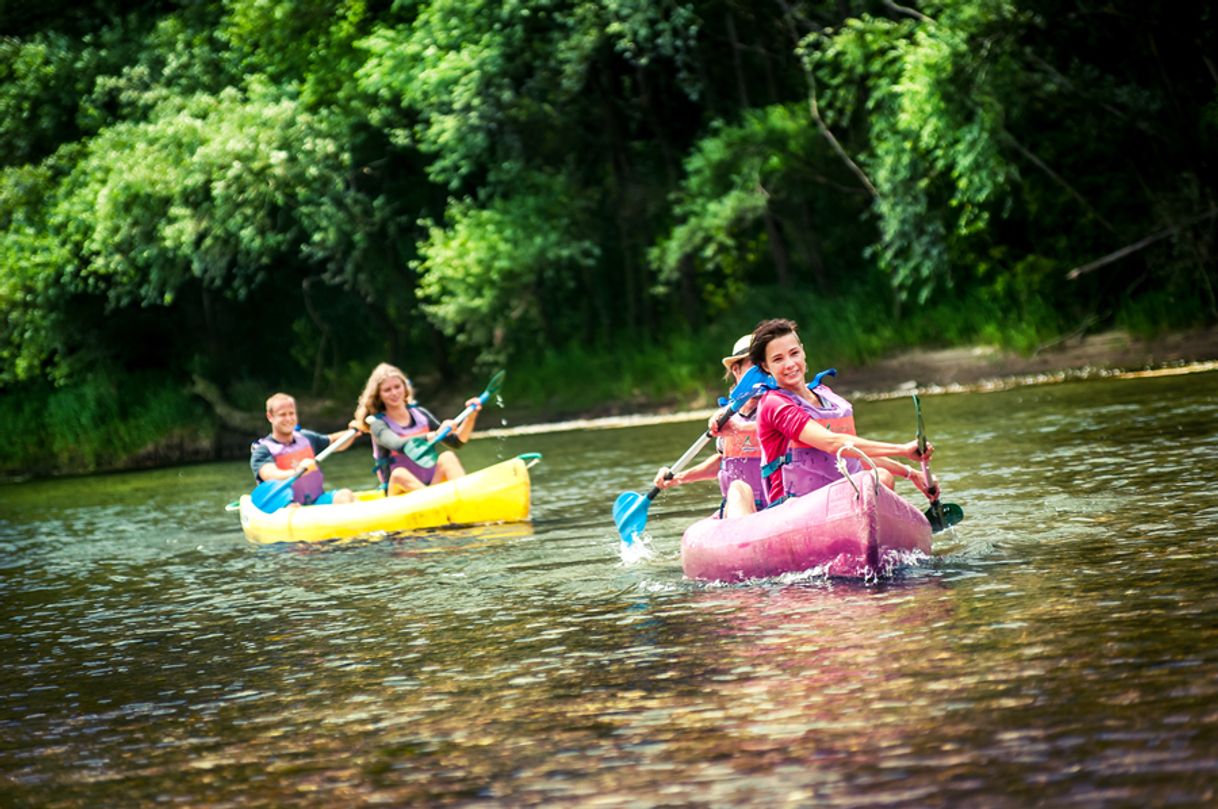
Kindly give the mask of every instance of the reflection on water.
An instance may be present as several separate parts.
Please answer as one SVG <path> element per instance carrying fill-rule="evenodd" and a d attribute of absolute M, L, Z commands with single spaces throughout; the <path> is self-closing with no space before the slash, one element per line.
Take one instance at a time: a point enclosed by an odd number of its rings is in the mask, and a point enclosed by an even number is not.
<path fill-rule="evenodd" d="M 246 482 L 243 463 L 9 485 L 0 494 L 0 805 L 64 807 L 86 805 L 758 805 L 1206 805 L 1218 787 L 1218 498 L 1209 485 L 1218 439 L 1218 373 L 1187 377 L 1092 382 L 923 399 L 946 498 L 965 507 L 967 522 L 937 538 L 934 557 L 870 585 L 805 575 L 732 586 L 693 583 L 680 577 L 679 539 L 684 527 L 718 505 L 714 487 L 686 486 L 659 496 L 649 512 L 652 557 L 623 565 L 609 509 L 620 491 L 646 489 L 656 468 L 679 456 L 701 429 L 698 422 L 478 440 L 462 451 L 470 468 L 531 449 L 546 455 L 535 469 L 533 525 L 472 528 L 313 547 L 250 545 L 224 506 Z M 859 407 L 860 430 L 895 439 L 913 435 L 912 406 L 895 399 Z M 362 483 L 368 461 L 350 453 L 332 459 L 329 476 L 337 485 Z"/>

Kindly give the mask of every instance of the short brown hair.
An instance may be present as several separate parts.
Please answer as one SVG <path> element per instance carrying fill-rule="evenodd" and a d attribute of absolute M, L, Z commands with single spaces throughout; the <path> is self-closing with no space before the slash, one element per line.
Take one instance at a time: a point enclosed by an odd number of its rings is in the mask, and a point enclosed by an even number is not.
<path fill-rule="evenodd" d="M 281 404 L 290 403 L 295 407 L 295 399 L 287 393 L 277 392 L 269 397 L 266 402 L 266 410 L 267 414 L 272 414 L 275 407 Z"/>
<path fill-rule="evenodd" d="M 764 368 L 767 347 L 769 342 L 789 334 L 797 334 L 798 326 L 795 321 L 787 319 L 771 319 L 760 322 L 753 332 L 749 355 L 754 365 Z"/>

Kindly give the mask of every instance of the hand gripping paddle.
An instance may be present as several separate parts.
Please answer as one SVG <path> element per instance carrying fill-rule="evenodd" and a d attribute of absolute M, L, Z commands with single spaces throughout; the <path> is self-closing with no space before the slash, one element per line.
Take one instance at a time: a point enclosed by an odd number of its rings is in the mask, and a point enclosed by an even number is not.
<path fill-rule="evenodd" d="M 624 492 L 618 496 L 613 506 L 613 516 L 623 542 L 629 545 L 642 536 L 646 523 L 650 504 L 661 490 L 658 486 L 654 486 L 646 495 L 634 492 Z M 742 376 L 741 380 L 732 390 L 728 407 L 716 423 L 720 428 L 751 399 L 758 395 L 766 389 L 766 375 L 755 365 Z M 671 478 L 695 457 L 713 437 L 711 430 L 707 429 L 670 468 L 667 478 Z"/>
<path fill-rule="evenodd" d="M 937 533 L 960 522 L 964 519 L 964 513 L 959 505 L 952 503 L 941 503 L 940 498 L 940 491 L 938 487 L 932 487 L 932 479 L 928 460 L 921 460 L 921 466 L 928 489 L 932 496 L 930 507 L 924 512 L 932 528 L 932 533 Z M 927 443 L 925 434 L 921 407 L 918 395 L 914 392 L 913 399 L 916 413 L 917 429 L 916 437 L 918 442 L 919 453 L 925 454 Z"/>
<path fill-rule="evenodd" d="M 466 407 L 458 416 L 454 418 L 451 427 L 446 426 L 437 431 L 435 437 L 430 440 L 419 438 L 410 441 L 402 448 L 402 452 L 416 463 L 425 468 L 431 468 L 436 464 L 438 456 L 435 450 L 435 446 L 463 423 L 466 418 L 475 410 L 475 405 L 471 404 Z M 497 393 L 502 384 L 505 374 L 505 370 L 500 370 L 492 377 L 484 391 L 479 395 L 477 408 L 483 405 L 489 398 Z"/>

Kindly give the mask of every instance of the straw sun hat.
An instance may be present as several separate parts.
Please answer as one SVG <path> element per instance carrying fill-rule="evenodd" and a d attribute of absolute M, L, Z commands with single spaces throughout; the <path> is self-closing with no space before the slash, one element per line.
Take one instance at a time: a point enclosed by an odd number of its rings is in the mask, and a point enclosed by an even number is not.
<path fill-rule="evenodd" d="M 741 336 L 735 343 L 730 355 L 723 357 L 722 363 L 728 369 L 734 363 L 744 358 L 748 355 L 752 337 L 752 333 Z"/>

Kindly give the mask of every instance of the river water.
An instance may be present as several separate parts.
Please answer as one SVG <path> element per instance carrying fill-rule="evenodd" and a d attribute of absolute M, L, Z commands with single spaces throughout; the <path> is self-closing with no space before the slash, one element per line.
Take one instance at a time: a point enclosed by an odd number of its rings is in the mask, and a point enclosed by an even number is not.
<path fill-rule="evenodd" d="M 947 500 L 961 504 L 968 520 L 937 538 L 933 558 L 869 584 L 810 575 L 727 586 L 682 579 L 678 543 L 683 528 L 718 504 L 712 483 L 665 492 L 651 507 L 652 558 L 624 564 L 609 509 L 619 491 L 646 490 L 656 467 L 674 461 L 701 431 L 699 422 L 489 438 L 462 450 L 468 469 L 527 450 L 545 453 L 533 474 L 534 523 L 320 548 L 252 546 L 224 507 L 247 482 L 247 467 L 236 463 L 4 485 L 0 496 L 0 805 L 50 807 L 178 805 L 200 807 L 293 806 L 1195 806 L 1218 801 L 1218 492 L 1218 373 L 1043 385 L 990 393 L 923 396 L 926 423 Z M 859 404 L 861 433 L 904 441 L 913 434 L 913 408 L 906 398 Z M 361 484 L 370 466 L 365 446 L 328 461 L 331 483 Z"/>

